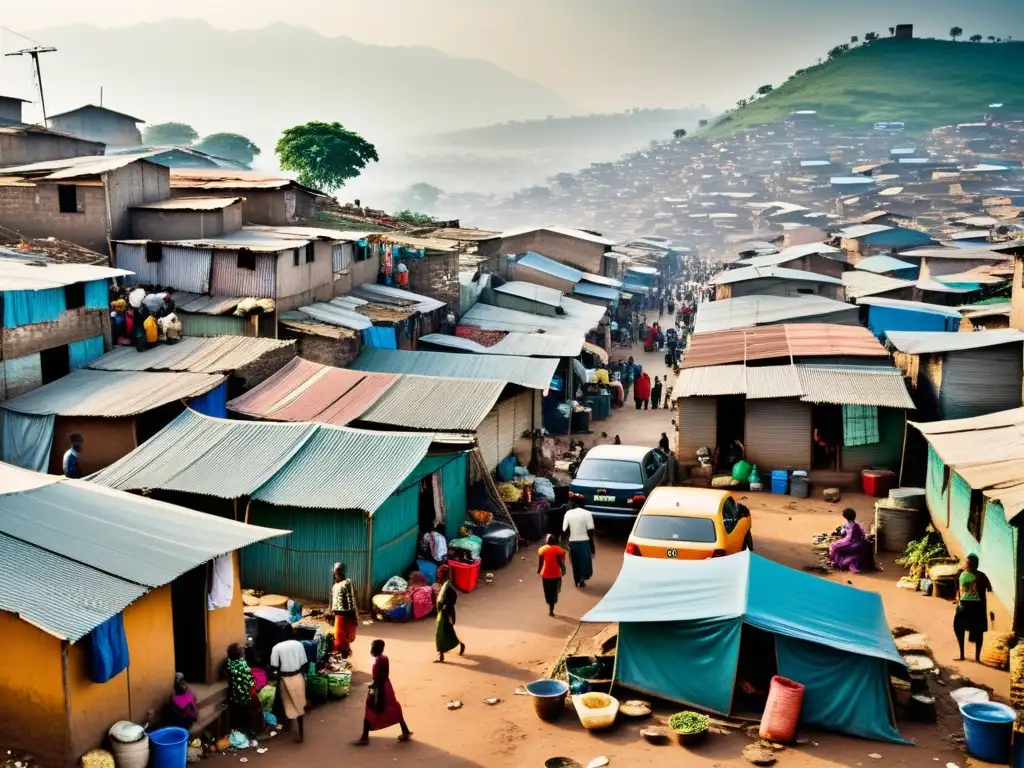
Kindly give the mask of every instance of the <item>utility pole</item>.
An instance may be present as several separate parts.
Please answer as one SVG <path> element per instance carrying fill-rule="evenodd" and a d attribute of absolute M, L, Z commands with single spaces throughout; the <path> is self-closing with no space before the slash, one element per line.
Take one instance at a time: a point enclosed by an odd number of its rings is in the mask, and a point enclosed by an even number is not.
<path fill-rule="evenodd" d="M 8 56 L 15 56 L 28 55 L 32 58 L 43 116 L 43 126 L 48 128 L 44 92 L 39 59 L 39 54 L 43 53 L 56 52 L 57 48 L 52 47 L 37 46 L 5 54 Z"/>

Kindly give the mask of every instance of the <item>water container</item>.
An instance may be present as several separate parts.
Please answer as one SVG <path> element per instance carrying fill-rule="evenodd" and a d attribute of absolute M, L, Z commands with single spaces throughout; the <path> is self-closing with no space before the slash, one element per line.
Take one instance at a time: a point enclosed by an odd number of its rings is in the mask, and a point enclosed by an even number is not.
<path fill-rule="evenodd" d="M 791 480 L 790 485 L 789 494 L 795 498 L 806 499 L 809 495 L 809 486 L 807 478 L 805 477 L 794 475 Z"/>
<path fill-rule="evenodd" d="M 1016 713 L 1011 707 L 994 702 L 971 702 L 961 706 L 961 711 L 967 752 L 970 756 L 986 762 L 1004 765 L 1009 762 L 1011 753 L 1011 744 Z"/>
<path fill-rule="evenodd" d="M 155 730 L 149 734 L 151 751 L 150 768 L 185 768 L 186 762 L 189 733 L 186 729 L 178 727 L 167 727 Z"/>
<path fill-rule="evenodd" d="M 787 494 L 789 486 L 789 475 L 787 470 L 776 470 L 771 472 L 771 492 L 777 494 Z"/>
<path fill-rule="evenodd" d="M 1014 732 L 1013 736 L 1011 768 L 1024 768 L 1024 733 L 1018 732 Z"/>

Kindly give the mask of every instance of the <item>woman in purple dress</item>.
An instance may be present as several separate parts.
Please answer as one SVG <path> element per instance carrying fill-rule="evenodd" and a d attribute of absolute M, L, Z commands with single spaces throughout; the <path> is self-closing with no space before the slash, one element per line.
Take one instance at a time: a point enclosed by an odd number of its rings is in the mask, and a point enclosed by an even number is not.
<path fill-rule="evenodd" d="M 873 552 L 873 546 L 860 524 L 856 522 L 856 513 L 851 507 L 843 510 L 842 515 L 846 521 L 843 527 L 843 537 L 829 545 L 829 557 L 831 565 L 838 570 L 848 570 L 853 573 L 874 569 Z"/>

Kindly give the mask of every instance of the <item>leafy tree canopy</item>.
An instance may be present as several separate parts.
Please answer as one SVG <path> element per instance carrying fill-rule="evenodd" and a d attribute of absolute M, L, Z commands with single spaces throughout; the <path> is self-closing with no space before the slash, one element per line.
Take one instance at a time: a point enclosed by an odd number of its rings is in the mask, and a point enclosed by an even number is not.
<path fill-rule="evenodd" d="M 357 177 L 370 161 L 380 161 L 375 147 L 353 131 L 347 129 L 337 122 L 329 123 L 314 121 L 287 129 L 277 143 L 275 150 L 282 169 L 297 172 L 299 181 L 304 185 L 329 192 L 341 187 L 350 179 Z"/>
<path fill-rule="evenodd" d="M 687 130 L 680 128 L 674 130 L 673 133 L 674 138 L 679 139 L 683 139 L 687 134 Z"/>
<path fill-rule="evenodd" d="M 261 149 L 246 137 L 235 133 L 215 133 L 204 137 L 195 145 L 195 149 L 215 156 L 233 160 L 250 166 L 253 159 L 261 153 Z"/>
<path fill-rule="evenodd" d="M 188 124 L 176 122 L 167 122 L 148 126 L 144 130 L 142 136 L 144 144 L 155 146 L 165 146 L 169 145 L 182 146 L 189 146 L 197 139 L 199 134 Z"/>

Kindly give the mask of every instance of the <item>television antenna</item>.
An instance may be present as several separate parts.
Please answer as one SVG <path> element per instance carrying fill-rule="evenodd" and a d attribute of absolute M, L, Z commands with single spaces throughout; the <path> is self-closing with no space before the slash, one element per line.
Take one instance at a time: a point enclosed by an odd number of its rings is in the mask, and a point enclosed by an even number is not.
<path fill-rule="evenodd" d="M 38 45 L 37 46 L 20 50 L 5 54 L 7 56 L 18 56 L 27 55 L 31 57 L 34 67 L 34 71 L 36 83 L 43 115 L 43 126 L 47 128 L 47 117 L 43 85 L 40 66 L 39 55 L 43 53 L 56 52 L 57 48 Z"/>

